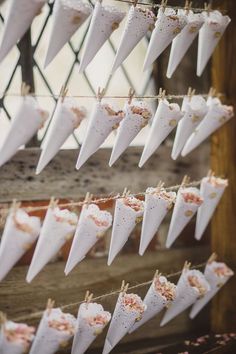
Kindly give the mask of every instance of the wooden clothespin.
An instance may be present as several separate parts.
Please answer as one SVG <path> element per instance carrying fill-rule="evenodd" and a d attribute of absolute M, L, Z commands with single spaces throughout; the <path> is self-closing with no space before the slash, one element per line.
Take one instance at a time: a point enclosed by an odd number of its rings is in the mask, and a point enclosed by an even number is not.
<path fill-rule="evenodd" d="M 24 82 L 22 82 L 21 87 L 21 96 L 25 97 L 25 96 L 29 95 L 30 89 L 31 89 L 30 85 L 28 85 Z"/>
<path fill-rule="evenodd" d="M 187 261 L 186 260 L 183 267 L 183 271 L 184 270 L 186 271 L 190 269 L 191 265 L 191 263 Z"/>
<path fill-rule="evenodd" d="M 190 86 L 188 89 L 187 96 L 189 97 L 189 101 L 191 101 L 192 98 L 195 93 L 196 90 L 191 88 Z"/>
<path fill-rule="evenodd" d="M 159 90 L 158 99 L 160 100 L 164 100 L 165 99 L 166 91 L 167 90 L 163 90 L 161 87 Z"/>
<path fill-rule="evenodd" d="M 216 89 L 212 87 L 211 86 L 208 93 L 208 97 L 212 97 L 216 96 Z"/>
<path fill-rule="evenodd" d="M 98 90 L 97 97 L 98 100 L 100 103 L 105 94 L 105 88 L 101 89 L 102 88 L 98 87 Z"/>
<path fill-rule="evenodd" d="M 54 198 L 56 197 L 51 197 L 49 204 L 49 208 L 52 208 L 53 209 L 57 207 L 58 205 L 59 200 L 57 199 Z"/>
<path fill-rule="evenodd" d="M 191 9 L 192 5 L 192 1 L 186 0 L 184 8 L 186 12 L 187 15 Z"/>
<path fill-rule="evenodd" d="M 7 318 L 6 315 L 2 312 L 0 312 L 0 326 L 5 326 L 3 325 L 7 322 Z"/>
<path fill-rule="evenodd" d="M 129 99 L 128 100 L 128 104 L 130 105 L 134 96 L 135 92 L 134 89 L 130 88 L 129 91 L 128 95 Z"/>
<path fill-rule="evenodd" d="M 204 3 L 204 8 L 208 15 L 209 16 L 212 9 L 211 7 L 211 3 L 204 2 L 206 3 Z"/>
<path fill-rule="evenodd" d="M 122 280 L 121 290 L 120 291 L 123 295 L 126 294 L 127 290 L 128 292 L 129 283 L 125 284 L 125 282 L 126 281 Z"/>
<path fill-rule="evenodd" d="M 161 5 L 161 7 L 159 8 L 161 8 L 164 13 L 167 6 L 168 0 L 162 0 Z"/>
<path fill-rule="evenodd" d="M 90 203 L 91 203 L 93 196 L 94 195 L 90 194 L 90 192 L 87 192 L 85 198 L 84 202 L 87 208 Z"/>
<path fill-rule="evenodd" d="M 20 202 L 17 202 L 17 199 L 13 199 L 12 203 L 11 208 L 12 209 L 14 213 L 20 208 L 21 204 Z"/>
<path fill-rule="evenodd" d="M 92 300 L 93 296 L 93 293 L 90 293 L 87 289 L 85 296 L 84 302 L 88 305 Z"/>
<path fill-rule="evenodd" d="M 160 270 L 156 270 L 156 271 L 154 275 L 154 279 L 158 278 L 163 274 L 158 271 Z"/>
<path fill-rule="evenodd" d="M 47 302 L 46 309 L 48 313 L 48 317 L 50 315 L 53 308 L 55 304 L 55 301 L 49 298 Z"/>
<path fill-rule="evenodd" d="M 130 191 L 126 188 L 128 187 L 125 187 L 122 195 L 123 198 L 127 197 L 130 195 Z"/>
<path fill-rule="evenodd" d="M 68 87 L 67 89 L 64 85 L 61 87 L 60 94 L 61 102 L 63 103 L 66 96 L 68 92 Z"/>
<path fill-rule="evenodd" d="M 182 182 L 181 183 L 181 188 L 184 188 L 190 181 L 190 177 L 187 175 L 186 174 L 183 178 Z"/>
<path fill-rule="evenodd" d="M 211 256 L 209 258 L 207 262 L 209 264 L 210 264 L 215 261 L 216 261 L 218 257 L 216 253 L 214 251 Z"/>
<path fill-rule="evenodd" d="M 215 176 L 215 172 L 210 169 L 207 174 L 207 178 L 208 176 L 210 183 L 212 178 L 213 177 Z"/>
<path fill-rule="evenodd" d="M 160 193 L 160 192 L 163 187 L 165 183 L 160 180 L 156 188 L 156 192 L 159 193 Z"/>
<path fill-rule="evenodd" d="M 138 2 L 138 0 L 133 0 L 133 6 L 136 7 Z"/>

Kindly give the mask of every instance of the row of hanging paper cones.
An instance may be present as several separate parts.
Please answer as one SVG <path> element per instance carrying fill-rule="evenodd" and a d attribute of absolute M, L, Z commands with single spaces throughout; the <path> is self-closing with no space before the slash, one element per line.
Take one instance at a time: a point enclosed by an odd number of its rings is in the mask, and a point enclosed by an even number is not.
<path fill-rule="evenodd" d="M 182 108 L 176 103 L 169 103 L 164 90 L 160 89 L 158 97 L 159 103 L 154 116 L 152 110 L 144 100 L 133 99 L 134 91 L 130 89 L 128 99 L 123 109 L 117 109 L 111 104 L 103 101 L 105 90 L 98 90 L 97 100 L 92 113 L 88 121 L 87 128 L 75 168 L 80 169 L 83 165 L 101 146 L 113 131 L 117 132 L 109 164 L 113 165 L 146 125 L 151 125 L 139 164 L 141 168 L 163 142 L 177 126 L 177 130 L 171 156 L 176 160 L 180 155 L 185 156 L 197 147 L 215 131 L 233 117 L 234 113 L 232 106 L 223 105 L 213 89 L 210 90 L 207 100 L 201 95 L 195 95 L 195 90 L 189 88 L 187 94 L 183 96 Z M 71 97 L 66 96 L 67 90 L 63 89 L 50 122 L 45 139 L 42 144 L 42 150 L 36 171 L 38 175 L 55 156 L 67 139 L 82 122 L 86 115 L 86 109 L 82 107 Z M 33 96 L 27 95 L 29 87 L 22 86 L 24 94 L 19 108 L 12 122 L 8 133 L 0 149 L 0 166 L 7 162 L 18 150 L 21 146 L 27 143 L 48 118 L 48 112 L 40 107 L 37 101 Z"/>
<path fill-rule="evenodd" d="M 135 331 L 167 308 L 160 325 L 163 326 L 187 309 L 191 307 L 190 318 L 194 319 L 198 314 L 209 302 L 219 290 L 235 273 L 224 263 L 216 261 L 216 257 L 214 253 L 205 264 L 204 274 L 198 270 L 202 265 L 190 268 L 191 263 L 185 262 L 182 272 L 178 272 L 164 276 L 156 270 L 153 280 L 130 287 L 123 281 L 120 290 L 105 294 L 93 299 L 93 294 L 86 292 L 84 301 L 65 305 L 60 308 L 54 308 L 54 301 L 49 300 L 45 311 L 34 313 L 24 317 L 25 321 L 42 317 L 35 336 L 35 328 L 18 322 L 23 318 L 12 321 L 8 320 L 1 314 L 0 348 L 1 354 L 22 354 L 29 350 L 31 354 L 52 354 L 69 345 L 73 337 L 72 354 L 83 354 L 110 322 L 102 354 L 109 354 L 124 336 Z M 104 310 L 101 304 L 94 302 L 118 294 L 117 302 L 113 314 Z M 128 289 L 133 290 L 149 285 L 150 286 L 143 301 L 137 293 L 127 293 Z M 79 305 L 77 319 L 70 314 L 61 311 Z M 167 279 L 180 274 L 177 286 Z"/>
<path fill-rule="evenodd" d="M 121 65 L 140 41 L 148 32 L 152 31 L 151 37 L 144 64 L 144 71 L 148 68 L 172 42 L 170 57 L 167 73 L 167 77 L 171 77 L 195 38 L 199 34 L 197 68 L 197 75 L 201 75 L 214 50 L 230 21 L 229 16 L 224 16 L 218 11 L 212 11 L 209 4 L 202 13 L 194 13 L 191 9 L 191 3 L 187 0 L 185 7 L 177 11 L 173 8 L 167 6 L 167 1 L 162 1 L 157 17 L 151 9 L 136 5 L 136 0 L 129 9 L 124 30 L 112 68 L 112 74 Z M 118 27 L 126 15 L 125 12 L 114 6 L 103 5 L 101 0 L 96 2 L 93 12 L 90 5 L 80 0 L 55 0 L 52 18 L 52 28 L 45 63 L 45 67 L 51 62 L 82 24 L 92 15 L 80 63 L 80 71 L 83 72 L 96 55 L 100 49 Z M 0 52 L 0 62 L 4 58 L 26 31 L 35 17 L 47 1 L 43 0 L 24 0 L 20 2 L 16 0 L 12 0 L 7 13 Z"/>
<path fill-rule="evenodd" d="M 94 200 L 87 194 L 84 203 L 70 203 L 69 206 L 78 205 L 83 206 L 79 217 L 67 209 L 61 209 L 53 198 L 47 208 L 47 212 L 41 228 L 40 218 L 28 215 L 27 212 L 39 210 L 41 208 L 23 209 L 15 202 L 9 210 L 0 246 L 0 281 L 4 278 L 14 265 L 35 242 L 39 237 L 28 272 L 26 279 L 29 282 L 55 257 L 66 242 L 74 236 L 65 269 L 66 275 L 80 262 L 84 259 L 89 252 L 111 227 L 113 219 L 112 232 L 108 260 L 109 266 L 127 242 L 136 225 L 143 221 L 140 241 L 139 254 L 142 256 L 157 232 L 162 222 L 174 204 L 174 207 L 166 242 L 168 248 L 172 245 L 193 217 L 197 212 L 195 239 L 200 240 L 219 202 L 228 183 L 225 179 L 218 178 L 211 172 L 200 181 L 189 184 L 189 180 L 186 176 L 179 187 L 177 193 L 170 188 L 164 189 L 164 183 L 160 182 L 156 188 L 147 188 L 146 192 L 138 194 L 139 199 L 125 189 L 124 193 L 103 200 L 115 200 L 115 206 L 114 219 L 109 211 L 99 209 L 99 200 Z M 146 200 L 140 200 L 144 195 Z M 195 187 L 200 185 L 200 190 Z"/>

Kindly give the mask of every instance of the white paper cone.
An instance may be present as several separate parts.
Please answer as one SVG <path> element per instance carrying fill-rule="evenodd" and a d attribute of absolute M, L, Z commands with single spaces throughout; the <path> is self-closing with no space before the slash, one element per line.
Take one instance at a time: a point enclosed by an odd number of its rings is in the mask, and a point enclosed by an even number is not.
<path fill-rule="evenodd" d="M 179 121 L 183 116 L 183 114 L 180 110 L 179 104 L 173 103 L 170 104 L 166 99 L 161 99 L 154 117 L 150 131 L 139 163 L 139 167 L 142 167 L 144 164 L 156 150 L 171 132 L 176 126 Z"/>
<path fill-rule="evenodd" d="M 228 185 L 227 181 L 213 176 L 211 177 L 206 177 L 202 179 L 201 184 L 200 190 L 200 194 L 204 201 L 198 210 L 197 215 L 195 234 L 195 239 L 200 240 L 206 228 L 210 221 L 227 185 Z"/>
<path fill-rule="evenodd" d="M 63 47 L 70 39 L 77 30 L 85 21 L 89 16 L 92 11 L 91 5 L 87 4 L 81 0 L 56 0 L 54 5 L 52 19 L 52 28 L 46 57 L 45 62 L 45 67 L 50 64 L 50 63 Z"/>
<path fill-rule="evenodd" d="M 209 107 L 209 110 L 205 117 L 188 139 L 182 151 L 181 156 L 185 156 L 188 154 L 198 146 L 214 132 L 218 129 L 224 124 L 231 118 L 232 118 L 234 114 L 232 106 L 228 106 L 220 104 L 214 104 Z"/>
<path fill-rule="evenodd" d="M 104 6 L 98 0 L 95 5 L 90 25 L 86 39 L 86 41 L 81 60 L 79 70 L 82 73 L 95 56 L 99 50 L 110 36 L 114 30 L 118 28 L 120 23 L 123 19 L 126 14 L 115 7 L 109 6 Z"/>
<path fill-rule="evenodd" d="M 126 294 L 120 293 L 116 305 L 111 322 L 109 328 L 106 338 L 104 348 L 102 354 L 108 354 L 116 345 L 128 332 L 130 328 L 134 325 L 135 321 L 140 320 L 144 311 L 145 314 L 146 307 L 143 303 L 140 297 L 134 294 Z M 124 305 L 124 298 L 131 296 L 137 298 L 137 301 L 144 310 L 141 312 L 135 309 L 131 309 Z"/>
<path fill-rule="evenodd" d="M 148 188 L 146 191 L 144 207 L 144 214 L 142 228 L 140 243 L 139 252 L 140 255 L 143 255 L 146 249 L 156 233 L 160 225 L 168 212 L 171 208 L 177 194 L 173 192 L 167 192 L 163 189 L 158 192 L 156 188 Z"/>
<path fill-rule="evenodd" d="M 208 263 L 206 266 L 204 274 L 206 279 L 208 282 L 210 286 L 210 291 L 205 294 L 205 296 L 197 300 L 193 306 L 190 313 L 190 318 L 192 319 L 196 317 L 198 313 L 202 310 L 221 288 L 234 274 L 234 272 L 223 263 L 217 262 L 213 261 L 215 262 Z M 223 274 L 217 274 L 217 269 L 225 269 L 227 273 Z"/>
<path fill-rule="evenodd" d="M 204 22 L 204 17 L 200 14 L 195 14 L 190 10 L 187 16 L 186 15 L 187 24 L 182 30 L 173 40 L 168 64 L 167 74 L 166 76 L 170 79 L 178 66 L 197 35 Z M 186 10 L 178 10 L 178 15 L 182 15 L 186 14 Z"/>
<path fill-rule="evenodd" d="M 199 270 L 194 270 L 184 269 L 178 282 L 177 287 L 177 295 L 175 300 L 171 303 L 164 316 L 161 322 L 160 326 L 163 326 L 188 308 L 197 301 L 197 299 L 203 295 L 196 286 L 191 286 L 189 281 L 189 277 L 196 277 L 200 283 L 203 288 L 205 295 L 210 289 L 209 284 L 203 274 Z"/>
<path fill-rule="evenodd" d="M 141 130 L 147 125 L 150 120 L 152 116 L 152 112 L 148 107 L 143 101 L 137 101 L 130 104 L 127 103 L 124 108 L 125 116 L 120 125 L 118 129 L 116 138 L 109 163 L 109 166 L 112 166 L 115 162 L 121 155 Z"/>
<path fill-rule="evenodd" d="M 85 117 L 86 111 L 83 107 L 79 107 L 75 100 L 69 98 L 65 98 L 63 102 L 59 100 L 48 131 L 45 139 L 42 146 L 42 150 L 36 171 L 38 175 L 53 158 L 57 153 L 67 139 L 80 124 Z"/>
<path fill-rule="evenodd" d="M 127 19 L 124 31 L 114 61 L 112 69 L 112 75 L 128 56 L 138 43 L 145 35 L 147 32 L 153 28 L 155 20 L 155 16 L 153 12 L 148 9 L 144 9 L 138 6 L 134 7 L 133 4 L 130 8 Z"/>
<path fill-rule="evenodd" d="M 154 280 L 149 289 L 143 301 L 147 308 L 143 315 L 142 314 L 142 319 L 134 324 L 131 328 L 129 332 L 130 333 L 134 332 L 136 330 L 141 326 L 157 315 L 158 313 L 162 311 L 164 307 L 168 306 L 169 302 L 174 300 L 174 299 L 176 295 L 176 286 L 173 284 L 167 281 L 167 279 L 163 276 L 157 276 Z M 172 288 L 173 294 L 173 298 L 170 300 L 166 298 L 166 297 L 156 290 L 155 283 L 157 280 L 162 284 L 165 286 L 164 284 L 168 284 L 168 286 Z"/>
<path fill-rule="evenodd" d="M 76 321 L 75 317 L 70 314 L 63 313 L 59 308 L 49 310 L 45 310 L 37 331 L 35 339 L 32 346 L 29 354 L 40 354 L 38 353 L 47 354 L 53 354 L 57 352 L 60 348 L 64 348 L 73 336 L 75 332 L 76 328 Z M 69 327 L 68 330 L 59 330 L 53 327 L 57 323 L 64 323 L 67 322 Z"/>
<path fill-rule="evenodd" d="M 169 229 L 167 238 L 166 243 L 166 247 L 169 248 L 174 242 L 192 218 L 201 204 L 200 193 L 198 189 L 190 187 L 191 188 L 180 188 L 177 194 L 176 202 L 174 208 Z M 200 198 L 198 203 L 194 202 L 186 202 L 183 195 L 188 193 L 192 193 Z"/>
<path fill-rule="evenodd" d="M 0 167 L 4 164 L 17 152 L 20 147 L 24 145 L 35 135 L 37 131 L 41 128 L 48 117 L 48 112 L 41 109 L 38 104 L 36 100 L 32 97 L 29 96 L 22 98 L 22 102 L 16 114 L 11 123 L 10 129 L 1 147 L 0 152 Z"/>
<path fill-rule="evenodd" d="M 99 334 L 101 334 L 105 327 L 111 319 L 111 313 L 104 311 L 103 307 L 99 304 L 95 303 L 85 303 L 80 306 L 77 319 L 78 327 L 74 339 L 72 349 L 72 354 L 83 354 L 89 347 Z"/>
<path fill-rule="evenodd" d="M 111 238 L 108 261 L 108 265 L 112 265 L 111 264 L 116 256 L 124 246 L 133 230 L 142 217 L 143 213 L 143 202 L 140 201 L 133 197 L 128 197 L 116 199 L 114 218 L 112 233 Z M 127 201 L 138 205 L 138 212 L 131 207 L 127 205 Z"/>
<path fill-rule="evenodd" d="M 177 128 L 173 147 L 171 157 L 175 160 L 177 159 L 181 152 L 188 139 L 202 120 L 206 114 L 208 109 L 206 103 L 205 99 L 201 96 L 193 96 L 189 101 L 189 96 L 185 96 L 183 101 L 182 110 L 184 112 L 184 116 L 178 124 Z"/>
<path fill-rule="evenodd" d="M 35 328 L 34 327 L 30 327 L 24 324 L 17 323 L 10 321 L 6 321 L 5 323 L 1 325 L 0 336 L 0 353 L 3 354 L 24 354 L 29 351 L 30 343 L 33 341 Z M 28 339 L 24 341 L 22 341 L 22 337 L 20 340 L 20 334 L 26 338 Z M 13 336 L 14 331 L 16 334 L 18 331 L 18 337 L 17 334 Z"/>
<path fill-rule="evenodd" d="M 30 26 L 35 16 L 36 16 L 40 13 L 41 9 L 46 2 L 46 0 L 11 0 L 9 3 L 4 25 L 4 27 L 0 49 L 0 62 L 3 60 L 12 48 L 23 36 Z"/>
<path fill-rule="evenodd" d="M 144 70 L 148 69 L 151 65 L 168 46 L 176 36 L 178 34 L 179 34 L 186 24 L 186 16 L 177 15 L 174 9 L 167 8 L 163 13 L 163 9 L 159 9 L 157 19 L 155 24 L 155 28 L 152 33 L 144 63 Z"/>
<path fill-rule="evenodd" d="M 13 208 L 7 218 L 5 227 L 3 233 L 0 246 L 0 281 L 2 280 L 17 262 L 34 243 L 38 236 L 40 231 L 40 219 L 37 217 L 31 217 L 22 209 L 15 210 Z"/>
<path fill-rule="evenodd" d="M 201 14 L 205 17 L 205 22 L 199 32 L 198 48 L 197 67 L 197 76 L 201 76 L 210 58 L 213 53 L 215 48 L 231 20 L 228 16 L 224 16 L 218 11 L 213 11 L 208 14 L 206 11 Z"/>
<path fill-rule="evenodd" d="M 116 129 L 124 116 L 124 111 L 114 111 L 108 104 L 97 102 L 89 122 L 84 141 L 83 142 L 77 162 L 76 167 L 79 170 L 83 164 L 87 161 L 89 157 L 95 153 L 110 134 L 112 130 Z"/>
<path fill-rule="evenodd" d="M 87 206 L 84 207 L 79 220 L 73 241 L 70 251 L 65 270 L 66 276 L 75 266 L 75 265 L 84 259 L 86 255 L 99 239 L 99 238 L 103 237 L 105 232 L 109 229 L 112 223 L 112 216 L 109 212 L 100 210 L 98 206 L 94 204 L 90 204 L 87 208 Z"/>
<path fill-rule="evenodd" d="M 27 282 L 31 282 L 33 279 L 42 269 L 59 251 L 69 238 L 73 236 L 78 220 L 77 215 L 67 210 L 61 210 L 58 208 L 53 206 L 49 206 L 40 234 L 32 260 L 28 271 L 27 278 L 26 277 Z"/>

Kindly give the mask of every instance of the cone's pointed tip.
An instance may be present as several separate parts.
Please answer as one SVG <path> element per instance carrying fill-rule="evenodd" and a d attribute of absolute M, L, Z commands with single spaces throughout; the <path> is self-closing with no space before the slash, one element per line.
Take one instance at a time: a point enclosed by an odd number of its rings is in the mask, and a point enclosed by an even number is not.
<path fill-rule="evenodd" d="M 167 324 L 168 321 L 164 320 L 166 319 L 163 319 L 160 324 L 160 327 L 162 327 Z"/>
<path fill-rule="evenodd" d="M 173 74 L 173 72 L 171 72 L 167 71 L 166 76 L 168 79 L 171 79 Z"/>
<path fill-rule="evenodd" d="M 173 243 L 174 242 L 166 241 L 166 245 L 165 246 L 168 250 L 170 248 Z"/>
<path fill-rule="evenodd" d="M 194 319 L 196 316 L 198 314 L 191 311 L 189 315 L 190 320 L 191 319 Z"/>
<path fill-rule="evenodd" d="M 178 154 L 171 154 L 172 161 L 173 159 L 174 161 L 177 160 L 178 156 Z"/>

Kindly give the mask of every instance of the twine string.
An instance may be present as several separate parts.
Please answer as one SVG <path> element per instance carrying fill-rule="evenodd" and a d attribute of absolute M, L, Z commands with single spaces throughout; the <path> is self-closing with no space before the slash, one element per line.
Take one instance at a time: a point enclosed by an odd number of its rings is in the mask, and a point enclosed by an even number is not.
<path fill-rule="evenodd" d="M 38 311 L 28 315 L 23 315 L 13 319 L 14 322 L 18 322 L 30 320 L 34 319 L 39 318 L 43 315 L 44 311 Z M 119 294 L 121 290 L 119 289 L 100 295 L 96 297 L 93 297 L 93 301 L 97 301 L 105 299 L 105 298 L 113 296 Z M 75 307 L 80 305 L 85 302 L 84 298 L 83 300 L 76 302 L 60 306 L 61 311 L 62 310 L 68 310 Z M 135 290 L 148 285 L 152 285 L 153 279 L 148 281 L 137 284 L 129 287 L 129 290 Z M 165 275 L 168 279 L 175 277 L 182 274 L 182 270 L 176 272 Z M 207 263 L 208 262 L 204 262 L 190 268 L 191 269 L 198 269 L 204 267 Z"/>
<path fill-rule="evenodd" d="M 104 197 L 95 199 L 90 201 L 93 204 L 101 204 L 116 200 L 120 198 L 122 198 L 123 193 L 117 193 L 119 194 Z M 66 203 L 57 203 L 57 206 L 61 208 L 72 207 L 82 207 L 87 204 L 88 204 L 87 200 L 83 200 L 85 201 L 73 201 Z M 48 209 L 50 204 L 49 205 L 32 207 L 33 206 L 25 207 L 21 207 L 27 212 L 44 211 Z M 200 185 L 201 181 L 202 180 L 198 180 L 184 185 L 184 187 L 196 187 Z M 177 184 L 179 185 L 175 185 L 168 187 L 165 188 L 165 191 L 175 191 L 179 189 L 182 185 L 183 184 Z M 6 214 L 10 211 L 11 207 L 2 207 L 4 208 L 0 208 L 0 214 L 3 214 L 2 215 Z M 143 192 L 139 192 L 139 193 L 130 194 L 134 197 L 142 197 L 150 193 Z"/>
<path fill-rule="evenodd" d="M 59 94 L 52 94 L 34 93 L 30 93 L 30 96 L 32 96 L 36 98 L 53 98 L 58 99 L 62 96 Z M 138 99 L 136 100 L 143 99 L 158 100 L 161 98 L 160 95 L 135 95 L 134 94 L 133 99 Z M 83 95 L 67 94 L 66 97 L 71 98 L 93 99 L 97 99 L 97 95 Z M 106 95 L 102 97 L 104 98 L 102 99 L 130 99 L 130 96 L 126 95 Z M 188 95 L 186 94 L 180 94 L 176 95 L 170 94 L 165 95 L 166 100 L 182 99 Z M 0 97 L 22 97 L 21 93 L 19 93 L 5 92 L 0 95 Z M 204 93 L 200 94 L 197 94 L 197 96 L 202 96 L 203 98 L 207 98 L 209 97 L 209 93 Z M 225 93 L 219 93 L 218 92 L 217 97 L 225 97 Z"/>

